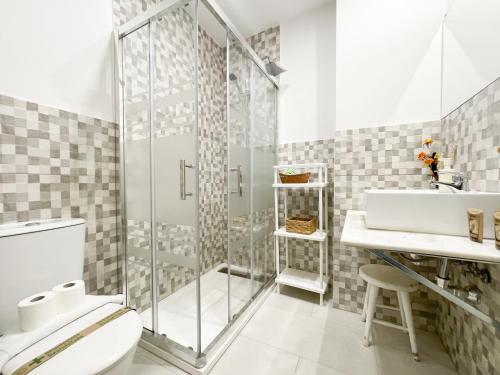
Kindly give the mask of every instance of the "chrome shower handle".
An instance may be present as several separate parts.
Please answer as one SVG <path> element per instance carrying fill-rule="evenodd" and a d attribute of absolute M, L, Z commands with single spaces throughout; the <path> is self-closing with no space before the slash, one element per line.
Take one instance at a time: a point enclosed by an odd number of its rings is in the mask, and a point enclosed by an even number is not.
<path fill-rule="evenodd" d="M 186 160 L 182 159 L 180 161 L 180 199 L 182 200 L 186 200 L 186 197 L 191 196 L 193 196 L 193 193 L 190 193 L 186 192 L 186 168 L 194 168 L 194 166 L 186 163 Z"/>
<path fill-rule="evenodd" d="M 238 164 L 236 168 L 230 168 L 230 172 L 236 172 L 237 174 L 237 190 L 233 191 L 230 191 L 231 194 L 238 194 L 241 198 L 242 194 L 242 166 Z"/>

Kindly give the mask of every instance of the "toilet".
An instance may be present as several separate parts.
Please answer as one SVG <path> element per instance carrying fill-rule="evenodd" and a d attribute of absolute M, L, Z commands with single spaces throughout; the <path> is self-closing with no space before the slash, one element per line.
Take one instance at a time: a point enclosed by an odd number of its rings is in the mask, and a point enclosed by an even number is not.
<path fill-rule="evenodd" d="M 0 345 L 8 339 L 17 338 L 20 333 L 17 312 L 17 303 L 25 297 L 44 291 L 69 280 L 82 279 L 85 241 L 85 221 L 81 219 L 53 219 L 0 225 L 0 305 Z M 3 375 L 15 374 L 17 370 L 86 328 L 120 310 L 115 319 L 100 327 L 30 371 L 29 375 L 126 374 L 131 363 L 142 332 L 142 322 L 136 311 L 123 309 L 122 296 L 90 296 L 86 299 L 92 301 L 91 308 L 80 316 L 76 309 L 69 323 L 43 333 L 35 332 L 28 334 L 41 335 L 34 343 L 10 354 L 0 371 Z"/>

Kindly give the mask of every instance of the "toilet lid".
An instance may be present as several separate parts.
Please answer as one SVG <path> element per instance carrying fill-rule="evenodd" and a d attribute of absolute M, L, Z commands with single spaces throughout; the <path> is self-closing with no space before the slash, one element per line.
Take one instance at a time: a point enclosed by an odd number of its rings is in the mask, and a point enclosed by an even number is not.
<path fill-rule="evenodd" d="M 142 322 L 138 314 L 134 311 L 130 311 L 101 327 L 33 370 L 28 375 L 83 375 L 96 374 L 111 367 L 131 350 L 139 340 L 142 332 Z M 109 303 L 83 316 L 33 345 L 13 358 L 4 366 L 2 374 L 9 375 L 28 362 L 89 326 L 123 307 L 122 305 Z"/>

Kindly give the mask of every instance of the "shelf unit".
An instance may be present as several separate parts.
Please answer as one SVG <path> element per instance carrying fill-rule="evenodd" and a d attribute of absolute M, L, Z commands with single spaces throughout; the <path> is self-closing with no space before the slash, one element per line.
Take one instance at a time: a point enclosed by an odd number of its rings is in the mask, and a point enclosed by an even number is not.
<path fill-rule="evenodd" d="M 310 164 L 298 164 L 278 165 L 274 166 L 274 184 L 273 182 L 275 205 L 275 233 L 276 279 L 278 294 L 280 291 L 280 285 L 286 285 L 318 293 L 320 296 L 320 305 L 323 305 L 323 297 L 326 292 L 328 285 L 328 235 L 325 228 L 328 228 L 328 193 L 327 188 L 328 184 L 327 169 L 326 163 L 314 163 Z M 288 216 L 288 212 L 287 199 L 288 189 L 316 189 L 319 191 L 318 198 L 318 229 L 313 233 L 309 235 L 287 232 L 284 226 L 280 226 L 279 217 L 279 193 L 280 189 L 284 191 L 285 198 L 284 203 L 284 215 L 285 223 Z M 289 263 L 289 258 L 288 239 L 292 238 L 319 242 L 319 268 L 318 273 L 309 272 L 290 268 Z M 317 174 L 317 181 L 307 183 L 295 184 L 284 184 L 279 182 L 279 172 L 288 168 L 293 168 L 310 171 Z M 280 271 L 280 237 L 285 238 L 285 268 Z"/>

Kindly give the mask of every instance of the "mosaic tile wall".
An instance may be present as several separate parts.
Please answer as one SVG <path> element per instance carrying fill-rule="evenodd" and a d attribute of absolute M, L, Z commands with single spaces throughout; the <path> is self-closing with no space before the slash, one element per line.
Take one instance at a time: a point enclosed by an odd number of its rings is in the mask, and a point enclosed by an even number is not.
<path fill-rule="evenodd" d="M 161 223 L 157 225 L 158 257 L 158 292 L 161 300 L 194 280 L 194 268 L 174 263 L 181 257 L 185 264 L 193 263 L 196 255 L 193 251 L 192 241 L 194 237 L 193 228 L 186 226 L 169 225 Z M 150 235 L 149 222 L 128 220 L 128 244 L 130 253 L 128 259 L 127 273 L 128 277 L 129 305 L 141 311 L 151 307 L 151 280 L 150 249 L 149 243 Z"/>
<path fill-rule="evenodd" d="M 86 241 L 84 265 L 84 278 L 88 292 L 94 294 L 104 294 L 117 293 L 119 288 L 118 259 L 117 203 L 118 197 L 118 167 L 117 150 L 118 130 L 116 124 L 5 96 L 0 97 L 0 223 L 53 218 L 82 218 L 86 220 Z"/>
<path fill-rule="evenodd" d="M 227 231 L 227 135 L 226 112 L 226 56 L 225 49 L 215 42 L 204 30 L 200 29 L 199 36 L 199 80 L 200 96 L 199 121 L 200 201 L 200 217 L 202 260 L 203 273 L 226 260 L 227 251 L 226 245 Z"/>
<path fill-rule="evenodd" d="M 443 139 L 450 148 L 457 145 L 456 169 L 468 175 L 471 190 L 500 192 L 500 154 L 496 151 L 500 143 L 500 80 L 497 80 L 448 115 L 443 120 Z M 443 299 L 439 299 L 438 333 L 460 374 L 500 374 L 500 331 L 482 322 L 460 308 Z M 500 266 L 479 264 L 479 268 L 486 267 L 490 272 L 492 279 L 489 285 L 470 275 L 464 276 L 464 267 L 456 264 L 450 269 L 452 282 L 462 288 L 475 284 L 483 292 L 479 309 L 500 321 Z"/>
<path fill-rule="evenodd" d="M 271 61 L 279 63 L 280 59 L 280 25 L 270 28 L 247 38 L 247 41 L 260 58 L 263 59 L 266 57 L 269 57 Z"/>
<path fill-rule="evenodd" d="M 136 16 L 144 12 L 151 6 L 159 2 L 161 0 L 113 0 L 113 23 L 115 27 L 122 25 Z"/>

